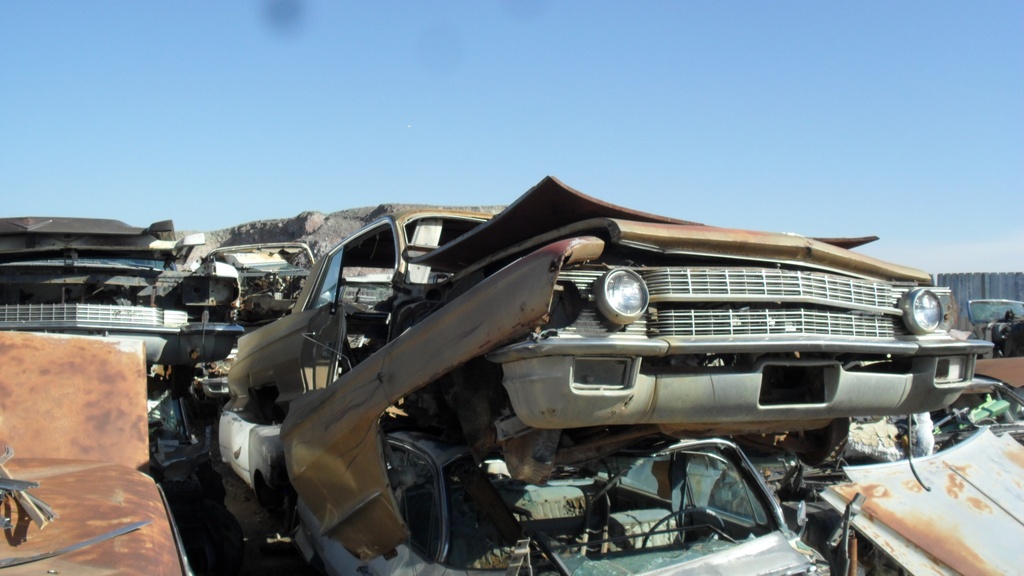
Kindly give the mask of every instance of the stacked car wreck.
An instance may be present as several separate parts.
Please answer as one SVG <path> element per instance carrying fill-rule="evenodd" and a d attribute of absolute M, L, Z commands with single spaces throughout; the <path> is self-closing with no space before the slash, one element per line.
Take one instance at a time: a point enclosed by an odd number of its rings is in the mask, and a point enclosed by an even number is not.
<path fill-rule="evenodd" d="M 115 220 L 53 217 L 20 217 L 0 219 L 0 331 L 66 336 L 65 357 L 35 356 L 35 363 L 58 365 L 58 361 L 72 363 L 62 372 L 54 369 L 31 382 L 37 402 L 49 406 L 59 397 L 73 413 L 86 413 L 98 421 L 142 421 L 143 427 L 127 431 L 76 429 L 59 416 L 46 423 L 47 430 L 31 432 L 40 458 L 48 454 L 39 438 L 51 437 L 74 446 L 88 444 L 77 435 L 110 434 L 105 438 L 88 439 L 108 448 L 142 445 L 146 459 L 137 466 L 157 480 L 179 528 L 192 568 L 200 572 L 235 573 L 241 566 L 242 533 L 237 521 L 223 505 L 224 489 L 208 458 L 209 437 L 191 423 L 197 405 L 186 406 L 207 363 L 226 358 L 243 330 L 236 320 L 240 291 L 238 270 L 221 262 L 207 261 L 192 269 L 187 266 L 192 250 L 206 241 L 202 233 L 176 238 L 172 222 L 162 221 L 140 229 Z M 104 381 L 106 366 L 101 358 L 76 354 L 75 341 L 85 348 L 92 339 L 100 346 L 134 345 L 143 359 L 137 379 L 114 388 Z M 6 413 L 31 409 L 26 400 L 5 393 L 0 437 L 14 435 L 15 420 Z M 75 384 L 96 389 L 87 406 L 74 405 L 78 396 L 64 389 Z M 129 410 L 122 406 L 125 389 L 134 386 L 130 398 L 143 400 Z M 4 369 L 14 374 L 27 369 L 22 361 L 8 361 Z M 93 380 L 74 384 L 67 378 L 77 373 L 93 375 Z M 110 454 L 89 454 L 90 459 L 107 460 Z"/>
<path fill-rule="evenodd" d="M 434 211 L 385 218 L 352 235 L 316 265 L 289 316 L 243 337 L 229 381 L 233 398 L 225 412 L 258 424 L 278 425 L 289 478 L 318 538 L 337 543 L 361 561 L 394 555 L 409 535 L 408 512 L 395 496 L 400 482 L 389 441 L 395 430 L 414 429 L 465 444 L 476 463 L 497 463 L 513 481 L 537 486 L 579 476 L 578 472 L 624 456 L 653 457 L 678 439 L 728 435 L 750 444 L 796 452 L 808 460 L 821 460 L 842 444 L 850 416 L 924 413 L 948 405 L 972 379 L 975 356 L 989 345 L 949 337 L 953 298 L 922 272 L 856 254 L 848 249 L 867 240 L 816 240 L 798 236 L 724 229 L 636 212 L 588 197 L 548 177 L 496 217 Z M 664 471 L 663 505 L 673 520 L 641 528 L 653 532 L 692 524 L 680 507 L 692 486 Z M 572 545 L 594 560 L 611 551 L 586 544 L 602 527 L 587 524 Z M 546 539 L 511 521 L 512 531 L 536 544 Z M 584 499 L 587 519 L 600 519 L 594 493 Z M 428 561 L 444 564 L 447 551 L 435 549 Z M 689 546 L 690 539 L 679 537 L 666 545 Z"/>

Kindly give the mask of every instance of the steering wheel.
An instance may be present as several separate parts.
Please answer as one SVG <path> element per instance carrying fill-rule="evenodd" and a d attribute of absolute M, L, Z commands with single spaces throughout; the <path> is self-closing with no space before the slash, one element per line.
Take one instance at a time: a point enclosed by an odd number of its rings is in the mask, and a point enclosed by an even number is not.
<path fill-rule="evenodd" d="M 658 528 L 672 518 L 678 518 L 676 530 L 680 532 L 697 527 L 705 527 L 728 541 L 735 542 L 733 538 L 726 534 L 724 521 L 716 512 L 706 507 L 688 507 L 669 513 L 657 521 L 650 529 L 645 532 L 644 537 L 641 543 L 641 548 L 645 548 L 651 536 L 657 532 Z M 700 519 L 702 523 L 684 526 L 683 522 L 687 513 Z"/>

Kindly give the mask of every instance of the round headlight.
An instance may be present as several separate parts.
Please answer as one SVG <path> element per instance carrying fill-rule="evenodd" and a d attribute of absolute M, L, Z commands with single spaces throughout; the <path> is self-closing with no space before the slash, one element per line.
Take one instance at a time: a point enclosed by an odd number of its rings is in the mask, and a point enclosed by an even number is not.
<path fill-rule="evenodd" d="M 903 320 L 913 334 L 923 334 L 934 331 L 939 327 L 943 319 L 943 309 L 939 298 L 932 292 L 926 289 L 914 289 L 904 295 L 900 303 L 900 307 L 903 312 Z"/>
<path fill-rule="evenodd" d="M 598 309 L 607 319 L 617 324 L 625 325 L 634 321 L 642 315 L 648 306 L 648 293 L 646 285 L 639 275 L 629 269 L 618 269 L 609 272 L 599 279 L 595 286 L 595 291 Z"/>

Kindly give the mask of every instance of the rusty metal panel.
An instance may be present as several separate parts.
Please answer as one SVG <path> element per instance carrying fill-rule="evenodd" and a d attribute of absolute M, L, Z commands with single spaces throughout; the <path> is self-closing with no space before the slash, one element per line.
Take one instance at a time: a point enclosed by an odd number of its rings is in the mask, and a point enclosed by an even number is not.
<path fill-rule="evenodd" d="M 694 223 L 646 213 L 613 205 L 591 197 L 567 186 L 556 178 L 548 176 L 511 204 L 494 218 L 470 232 L 412 262 L 446 270 L 458 270 L 482 259 L 502 249 L 577 222 L 595 218 L 618 218 L 648 222 L 699 225 Z"/>
<path fill-rule="evenodd" d="M 1020 388 L 1024 387 L 1024 357 L 1005 358 L 978 359 L 976 362 L 975 375 L 984 376 L 997 379 L 1010 385 L 1015 388 Z"/>
<path fill-rule="evenodd" d="M 621 220 L 613 220 L 619 236 L 617 241 L 656 246 L 668 252 L 675 251 L 712 256 L 738 256 L 761 260 L 804 263 L 833 268 L 890 280 L 910 280 L 927 284 L 931 279 L 927 273 L 913 268 L 889 263 L 824 242 L 797 235 L 690 225 L 671 225 L 658 223 Z"/>
<path fill-rule="evenodd" d="M 874 237 L 851 239 L 836 238 L 817 240 L 794 235 L 720 228 L 641 212 L 610 204 L 588 196 L 551 177 L 547 177 L 493 219 L 458 239 L 413 261 L 445 270 L 458 271 L 510 247 L 522 248 L 531 238 L 543 237 L 548 241 L 573 235 L 597 233 L 612 237 L 613 241 L 628 241 L 701 254 L 749 257 L 772 260 L 802 262 L 834 267 L 888 279 L 930 282 L 930 276 L 923 271 L 887 263 L 844 249 L 870 242 Z"/>
<path fill-rule="evenodd" d="M 1003 299 L 1024 301 L 1024 271 L 1014 273 L 971 273 L 937 274 L 934 283 L 939 286 L 950 287 L 959 309 L 959 313 L 955 328 L 968 331 L 971 329 L 967 316 L 966 302 L 970 300 L 985 299 Z"/>
<path fill-rule="evenodd" d="M 866 497 L 862 510 L 853 523 L 858 532 L 882 548 L 912 574 L 1012 574 L 1021 572 L 1020 544 L 1024 539 L 1024 448 L 1007 435 L 999 438 L 986 429 L 962 443 L 931 457 L 914 460 L 914 464 L 928 491 L 915 479 L 907 462 L 851 467 L 844 469 L 851 482 L 830 487 L 823 492 L 826 501 L 841 512 L 858 492 Z"/>
<path fill-rule="evenodd" d="M 38 482 L 39 486 L 28 491 L 53 509 L 60 516 L 40 530 L 9 497 L 0 504 L 0 515 L 10 518 L 13 528 L 6 531 L 0 542 L 0 562 L 12 562 L 72 546 L 138 522 L 147 523 L 139 529 L 56 556 L 0 569 L 3 576 L 53 574 L 98 575 L 120 574 L 157 575 L 180 575 L 185 573 L 182 561 L 161 495 L 152 479 L 137 471 L 121 465 L 78 460 L 29 459 L 17 452 L 5 466 L 15 479 Z"/>
<path fill-rule="evenodd" d="M 33 457 L 83 459 L 118 463 L 136 469 L 148 470 L 149 452 L 146 396 L 145 352 L 143 342 L 105 338 L 0 331 L 0 441 L 13 447 L 18 459 Z"/>

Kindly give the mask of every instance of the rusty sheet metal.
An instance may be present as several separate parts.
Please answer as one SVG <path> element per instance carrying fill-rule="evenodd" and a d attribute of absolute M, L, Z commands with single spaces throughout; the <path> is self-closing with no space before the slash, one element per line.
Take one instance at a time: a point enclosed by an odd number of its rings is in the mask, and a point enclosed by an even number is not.
<path fill-rule="evenodd" d="M 976 363 L 975 372 L 978 375 L 994 378 L 1004 382 L 1015 388 L 1021 388 L 1024 384 L 1024 357 L 1015 357 L 1011 358 L 1002 358 L 978 359 Z"/>
<path fill-rule="evenodd" d="M 846 249 L 853 249 L 873 242 L 879 240 L 879 236 L 872 236 L 841 238 L 835 238 L 813 237 L 814 240 Z"/>
<path fill-rule="evenodd" d="M 507 247 L 570 224 L 594 218 L 620 218 L 639 221 L 699 225 L 699 224 L 641 212 L 613 205 L 591 197 L 569 187 L 554 177 L 547 176 L 496 216 L 481 226 L 425 256 L 412 261 L 445 270 L 459 270 Z"/>
<path fill-rule="evenodd" d="M 416 325 L 329 386 L 300 396 L 293 402 L 281 429 L 289 475 L 293 486 L 323 527 L 323 534 L 339 542 L 358 557 L 368 560 L 394 549 L 406 539 L 406 530 L 389 488 L 380 445 L 379 418 L 390 405 L 460 365 L 538 324 L 546 315 L 560 266 L 574 260 L 599 256 L 605 244 L 594 237 L 557 242 L 526 257 L 485 280 Z"/>
<path fill-rule="evenodd" d="M 0 441 L 13 447 L 18 459 L 30 457 L 84 459 L 118 463 L 136 469 L 148 470 L 149 452 L 147 415 L 145 354 L 142 342 L 105 338 L 0 331 L 0 428 Z"/>
<path fill-rule="evenodd" d="M 1018 574 L 1022 571 L 1020 546 L 1024 538 L 1024 448 L 1008 436 L 997 437 L 988 430 L 983 430 L 962 443 L 931 457 L 913 460 L 919 475 L 931 490 L 927 491 L 916 481 L 906 461 L 888 464 L 848 467 L 844 470 L 852 482 L 829 487 L 822 493 L 826 501 L 840 512 L 858 492 L 866 497 L 862 510 L 853 523 L 858 532 L 882 548 L 912 574 Z"/>
<path fill-rule="evenodd" d="M 796 235 L 689 225 L 673 226 L 654 223 L 614 220 L 620 236 L 616 241 L 651 245 L 668 250 L 713 256 L 746 257 L 784 262 L 790 262 L 829 267 L 889 280 L 910 280 L 925 283 L 931 283 L 931 277 L 925 272 L 909 267 L 893 264 L 806 237 Z"/>
<path fill-rule="evenodd" d="M 812 239 L 796 235 L 727 229 L 640 212 L 601 201 L 571 188 L 549 175 L 490 221 L 456 240 L 413 261 L 441 269 L 457 271 L 494 256 L 538 236 L 548 241 L 573 235 L 598 232 L 621 237 L 614 240 L 627 240 L 685 251 L 721 256 L 753 257 L 805 263 L 838 268 L 882 278 L 930 283 L 931 277 L 924 271 L 892 264 L 845 250 L 872 241 L 876 237 Z"/>
<path fill-rule="evenodd" d="M 152 479 L 137 471 L 121 465 L 90 461 L 23 458 L 17 453 L 5 466 L 15 479 L 38 482 L 39 486 L 28 491 L 52 508 L 60 516 L 40 530 L 10 497 L 0 504 L 0 515 L 10 518 L 13 528 L 4 532 L 4 538 L 0 542 L 0 561 L 27 558 L 72 546 L 136 522 L 148 522 L 139 529 L 54 557 L 0 569 L 2 576 L 53 574 L 93 575 L 126 574 L 181 575 L 185 572 L 161 495 Z"/>

